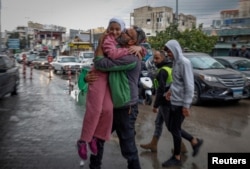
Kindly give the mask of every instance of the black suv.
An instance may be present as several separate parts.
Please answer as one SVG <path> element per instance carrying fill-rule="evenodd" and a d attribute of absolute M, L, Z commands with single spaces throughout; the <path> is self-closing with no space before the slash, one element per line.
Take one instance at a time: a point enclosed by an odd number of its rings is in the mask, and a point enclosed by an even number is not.
<path fill-rule="evenodd" d="M 15 95 L 17 94 L 17 90 L 19 83 L 19 69 L 15 64 L 15 60 L 10 58 L 9 56 L 0 54 L 0 98 L 1 98 L 7 94 L 11 93 L 11 95 Z"/>
<path fill-rule="evenodd" d="M 247 80 L 244 74 L 229 68 L 224 67 L 223 65 L 207 54 L 203 53 L 191 52 L 183 52 L 184 56 L 188 58 L 191 61 L 193 68 L 195 84 L 195 90 L 193 100 L 193 105 L 199 105 L 202 101 L 207 100 L 221 100 L 225 101 L 230 100 L 237 102 L 241 99 L 249 97 L 249 91 L 247 85 Z"/>

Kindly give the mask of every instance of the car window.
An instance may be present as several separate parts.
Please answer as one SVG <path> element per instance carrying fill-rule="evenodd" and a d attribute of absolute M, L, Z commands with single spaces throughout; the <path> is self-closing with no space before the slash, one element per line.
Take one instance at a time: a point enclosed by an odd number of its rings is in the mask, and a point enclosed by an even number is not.
<path fill-rule="evenodd" d="M 94 58 L 94 53 L 83 53 L 83 58 Z"/>
<path fill-rule="evenodd" d="M 76 58 L 64 57 L 66 58 L 61 58 L 61 62 L 78 62 Z"/>
<path fill-rule="evenodd" d="M 239 60 L 241 61 L 237 61 L 233 63 L 233 66 L 237 69 L 243 71 L 245 71 L 250 70 L 250 61 L 246 60 Z"/>
<path fill-rule="evenodd" d="M 228 68 L 231 68 L 230 62 L 229 64 L 228 62 L 221 59 L 215 59 L 217 60 L 223 65 Z"/>
<path fill-rule="evenodd" d="M 38 57 L 34 60 L 39 61 L 47 61 L 47 58 L 45 57 Z"/>
<path fill-rule="evenodd" d="M 189 57 L 190 60 L 194 69 L 221 69 L 225 68 L 224 66 L 214 59 L 215 58 L 210 57 L 192 56 L 194 57 Z"/>
<path fill-rule="evenodd" d="M 30 59 L 34 59 L 38 56 L 35 54 L 31 54 L 27 57 Z"/>

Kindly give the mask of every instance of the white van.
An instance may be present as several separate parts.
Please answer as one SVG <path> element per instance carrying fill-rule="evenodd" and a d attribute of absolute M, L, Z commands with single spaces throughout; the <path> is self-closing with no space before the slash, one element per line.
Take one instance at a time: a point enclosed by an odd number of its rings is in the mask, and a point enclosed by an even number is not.
<path fill-rule="evenodd" d="M 82 66 L 83 67 L 90 68 L 93 64 L 94 55 L 94 51 L 82 51 L 80 52 L 79 53 L 79 59 Z"/>
<path fill-rule="evenodd" d="M 94 51 L 83 51 L 79 52 L 79 59 L 82 63 L 86 62 L 93 61 L 94 55 Z"/>

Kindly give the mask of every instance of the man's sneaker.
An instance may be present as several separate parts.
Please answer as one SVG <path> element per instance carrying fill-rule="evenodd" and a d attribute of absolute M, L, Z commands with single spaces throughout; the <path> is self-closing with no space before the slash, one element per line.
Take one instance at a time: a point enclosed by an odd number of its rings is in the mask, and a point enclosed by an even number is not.
<path fill-rule="evenodd" d="M 89 147 L 92 153 L 92 154 L 97 155 L 98 150 L 97 145 L 97 139 L 94 137 L 89 144 Z"/>
<path fill-rule="evenodd" d="M 182 165 L 181 160 L 176 159 L 175 156 L 172 156 L 171 158 L 163 163 L 162 162 L 162 167 L 179 166 L 181 166 Z"/>
<path fill-rule="evenodd" d="M 203 143 L 203 140 L 201 139 L 197 139 L 197 144 L 191 147 L 193 147 L 193 152 L 192 156 L 195 157 L 198 153 L 200 148 Z"/>
<path fill-rule="evenodd" d="M 80 157 L 84 160 L 88 159 L 87 158 L 87 146 L 85 142 L 80 140 L 78 140 L 77 143 L 78 153 Z"/>

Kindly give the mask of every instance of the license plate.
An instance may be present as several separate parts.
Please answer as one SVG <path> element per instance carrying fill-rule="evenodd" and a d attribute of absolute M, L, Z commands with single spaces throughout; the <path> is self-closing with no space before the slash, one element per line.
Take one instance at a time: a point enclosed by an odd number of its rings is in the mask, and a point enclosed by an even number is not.
<path fill-rule="evenodd" d="M 233 89 L 233 97 L 236 97 L 237 98 L 242 96 L 243 94 L 243 90 L 241 89 Z"/>

